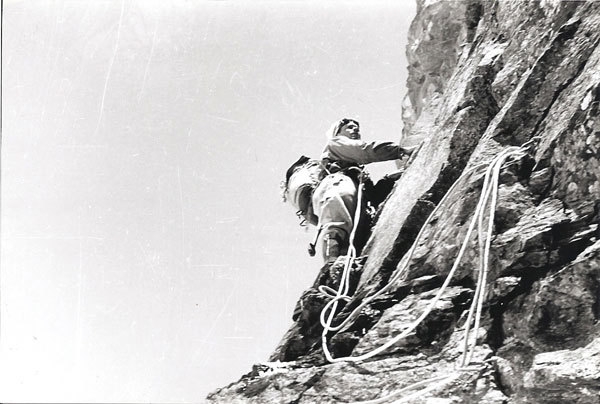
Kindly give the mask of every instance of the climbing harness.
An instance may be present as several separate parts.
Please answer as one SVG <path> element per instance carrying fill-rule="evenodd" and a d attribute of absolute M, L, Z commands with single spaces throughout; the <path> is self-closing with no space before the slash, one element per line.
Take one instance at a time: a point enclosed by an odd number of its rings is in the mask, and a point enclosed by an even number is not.
<path fill-rule="evenodd" d="M 403 392 L 432 383 L 437 382 L 434 387 L 449 383 L 459 377 L 462 372 L 483 370 L 481 366 L 470 366 L 477 343 L 477 337 L 486 289 L 487 276 L 489 269 L 489 256 L 498 191 L 500 170 L 509 157 L 523 157 L 528 149 L 540 137 L 535 137 L 519 147 L 512 146 L 497 154 L 487 166 L 480 198 L 458 254 L 453 265 L 444 282 L 423 313 L 405 330 L 381 346 L 363 355 L 333 358 L 327 346 L 327 334 L 331 331 L 338 331 L 357 315 L 363 308 L 377 297 L 388 290 L 408 269 L 413 254 L 425 229 L 459 184 L 472 173 L 486 165 L 482 163 L 464 172 L 453 184 L 422 226 L 401 267 L 390 279 L 386 285 L 367 298 L 358 306 L 338 326 L 332 326 L 339 301 L 348 301 L 352 298 L 347 295 L 350 288 L 349 281 L 349 268 L 356 255 L 356 251 L 352 247 L 356 224 L 350 236 L 350 247 L 337 291 L 328 287 L 319 286 L 319 291 L 331 299 L 321 311 L 320 320 L 323 327 L 322 338 L 322 347 L 327 360 L 332 363 L 341 362 L 358 362 L 374 357 L 407 336 L 416 329 L 423 320 L 430 314 L 448 286 L 464 254 L 476 223 L 478 228 L 479 261 L 477 285 L 464 327 L 465 333 L 460 363 L 451 374 L 436 377 L 413 384 L 380 399 L 360 402 L 362 404 L 372 404 L 386 401 Z M 489 210 L 486 230 L 484 232 L 484 220 L 486 206 Z M 414 394 L 423 394 L 428 388 Z M 475 335 L 471 337 L 471 324 Z M 404 402 L 405 398 L 397 402 Z"/>

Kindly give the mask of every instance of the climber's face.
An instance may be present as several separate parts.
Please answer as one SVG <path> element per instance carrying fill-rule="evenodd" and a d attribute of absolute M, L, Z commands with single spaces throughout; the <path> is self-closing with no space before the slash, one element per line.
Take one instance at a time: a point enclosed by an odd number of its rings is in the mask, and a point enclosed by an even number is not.
<path fill-rule="evenodd" d="M 355 121 L 349 121 L 349 122 L 343 125 L 339 130 L 337 135 L 347 137 L 351 139 L 360 139 L 359 124 Z"/>

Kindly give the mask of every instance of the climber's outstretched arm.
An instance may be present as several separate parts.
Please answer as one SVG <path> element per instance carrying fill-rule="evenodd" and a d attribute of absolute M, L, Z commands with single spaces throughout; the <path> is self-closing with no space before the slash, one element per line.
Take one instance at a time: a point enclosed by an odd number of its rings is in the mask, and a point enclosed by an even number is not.
<path fill-rule="evenodd" d="M 358 139 L 351 139 L 339 136 L 329 140 L 323 153 L 322 159 L 339 160 L 359 164 L 366 164 L 376 162 L 400 159 L 405 155 L 410 154 L 409 151 L 401 147 L 398 143 L 390 142 L 378 142 L 376 141 L 368 142 Z"/>

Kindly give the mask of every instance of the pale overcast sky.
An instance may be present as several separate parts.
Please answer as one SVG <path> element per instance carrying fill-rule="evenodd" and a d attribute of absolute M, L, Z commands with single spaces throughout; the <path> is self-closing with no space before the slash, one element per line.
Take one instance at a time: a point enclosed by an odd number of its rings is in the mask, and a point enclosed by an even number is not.
<path fill-rule="evenodd" d="M 292 308 L 302 291 L 311 285 L 322 262 L 307 255 L 306 248 L 314 233 L 299 227 L 293 208 L 280 202 L 279 183 L 289 165 L 301 154 L 319 156 L 330 124 L 341 117 L 359 118 L 364 139 L 399 141 L 401 134 L 401 102 L 406 90 L 405 36 L 415 11 L 413 1 L 361 2 L 258 2 L 5 0 L 3 17 L 2 88 L 0 335 L 0 402 L 201 402 L 208 392 L 236 380 L 254 364 L 266 360 L 291 323 Z M 393 165 L 384 165 L 379 171 L 393 170 Z"/>

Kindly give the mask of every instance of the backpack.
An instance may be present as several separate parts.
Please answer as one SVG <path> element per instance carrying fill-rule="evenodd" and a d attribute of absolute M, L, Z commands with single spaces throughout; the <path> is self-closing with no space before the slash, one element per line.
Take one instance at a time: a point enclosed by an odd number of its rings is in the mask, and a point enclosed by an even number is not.
<path fill-rule="evenodd" d="M 302 156 L 287 170 L 284 190 L 283 194 L 284 200 L 288 201 L 298 210 L 298 214 L 303 216 L 312 224 L 316 219 L 312 213 L 312 196 L 314 191 L 321 181 L 327 174 L 319 160 L 311 159 L 305 156 Z"/>

